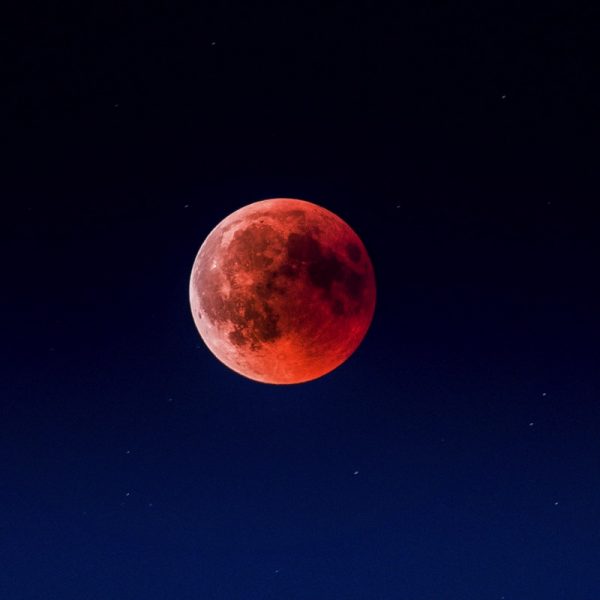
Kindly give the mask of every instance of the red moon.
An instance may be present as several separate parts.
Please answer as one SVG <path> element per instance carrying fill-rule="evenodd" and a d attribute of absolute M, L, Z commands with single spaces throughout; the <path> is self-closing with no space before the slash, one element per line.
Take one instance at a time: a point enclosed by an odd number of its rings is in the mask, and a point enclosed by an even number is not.
<path fill-rule="evenodd" d="M 348 359 L 362 341 L 371 323 L 375 306 L 375 279 L 372 265 L 361 239 L 344 221 L 330 211 L 307 201 L 287 198 L 275 198 L 252 203 L 230 214 L 211 231 L 198 252 L 192 270 L 189 289 L 191 309 L 196 327 L 207 346 L 219 360 L 234 371 L 250 379 L 270 384 L 289 384 L 305 382 L 327 374 Z"/>

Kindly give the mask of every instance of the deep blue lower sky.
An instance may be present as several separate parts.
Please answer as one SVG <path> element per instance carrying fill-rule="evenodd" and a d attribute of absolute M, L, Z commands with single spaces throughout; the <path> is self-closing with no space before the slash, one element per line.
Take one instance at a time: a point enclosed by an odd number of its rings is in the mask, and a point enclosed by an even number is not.
<path fill-rule="evenodd" d="M 270 3 L 254 7 L 216 4 L 182 12 L 158 7 L 69 8 L 15 15 L 8 32 L 10 66 L 3 80 L 2 262 L 0 394 L 0 597 L 4 600 L 466 600 L 597 600 L 600 596 L 600 426 L 597 178 L 594 153 L 596 97 L 588 49 L 594 12 L 547 4 L 541 13 L 506 4 L 374 8 L 361 3 L 294 7 Z M 323 379 L 297 386 L 267 386 L 241 378 L 217 362 L 198 337 L 188 307 L 188 278 L 195 255 L 206 235 L 222 218 L 246 203 L 277 196 L 305 198 L 336 212 L 361 235 L 377 275 L 378 303 L 369 336 L 347 363 Z"/>

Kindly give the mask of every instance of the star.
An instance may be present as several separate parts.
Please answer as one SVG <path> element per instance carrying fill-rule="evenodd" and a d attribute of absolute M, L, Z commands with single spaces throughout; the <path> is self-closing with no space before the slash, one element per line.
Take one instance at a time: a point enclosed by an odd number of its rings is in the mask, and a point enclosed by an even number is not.
<path fill-rule="evenodd" d="M 355 476 L 359 474 L 359 471 L 357 470 L 353 472 L 354 477 Z"/>

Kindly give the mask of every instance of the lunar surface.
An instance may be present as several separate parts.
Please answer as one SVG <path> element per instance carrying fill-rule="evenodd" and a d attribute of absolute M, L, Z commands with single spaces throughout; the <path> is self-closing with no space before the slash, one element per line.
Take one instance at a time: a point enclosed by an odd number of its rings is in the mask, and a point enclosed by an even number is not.
<path fill-rule="evenodd" d="M 375 279 L 371 262 L 360 238 L 344 221 L 328 210 L 307 201 L 283 198 L 255 202 L 232 213 L 216 226 L 203 243 L 195 259 L 190 280 L 190 303 L 195 324 L 206 345 L 221 362 L 241 375 L 263 383 L 288 384 L 309 381 L 330 372 L 348 359 L 362 341 L 372 320 L 375 304 Z"/>

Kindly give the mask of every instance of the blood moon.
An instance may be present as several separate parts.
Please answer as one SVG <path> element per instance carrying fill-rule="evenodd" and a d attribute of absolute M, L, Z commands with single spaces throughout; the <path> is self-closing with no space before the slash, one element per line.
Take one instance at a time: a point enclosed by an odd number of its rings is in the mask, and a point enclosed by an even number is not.
<path fill-rule="evenodd" d="M 375 306 L 375 280 L 371 261 L 358 235 L 341 219 L 330 211 L 307 201 L 287 198 L 275 198 L 252 203 L 230 214 L 211 231 L 198 252 L 192 270 L 189 290 L 192 313 L 197 328 L 206 345 L 221 362 L 241 375 L 264 383 L 281 384 L 301 383 L 320 377 L 342 364 L 358 347 L 370 326 Z"/>

